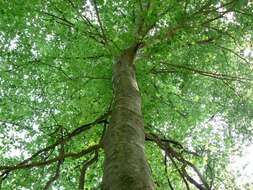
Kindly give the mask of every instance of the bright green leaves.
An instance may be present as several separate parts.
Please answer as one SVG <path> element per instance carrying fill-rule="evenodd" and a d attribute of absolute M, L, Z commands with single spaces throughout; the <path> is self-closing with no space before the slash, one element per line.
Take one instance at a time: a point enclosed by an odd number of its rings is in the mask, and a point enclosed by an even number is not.
<path fill-rule="evenodd" d="M 137 52 L 136 63 L 137 78 L 142 98 L 142 110 L 145 123 L 156 127 L 147 130 L 154 132 L 161 131 L 164 136 L 183 142 L 185 147 L 203 153 L 202 158 L 186 157 L 199 167 L 210 183 L 214 173 L 220 178 L 227 179 L 226 183 L 233 184 L 233 178 L 227 175 L 226 166 L 228 156 L 235 145 L 240 149 L 240 142 L 252 138 L 252 118 L 253 114 L 252 93 L 252 59 L 250 55 L 253 32 L 252 12 L 253 4 L 248 1 L 238 1 L 234 4 L 229 1 L 212 0 L 208 1 L 176 1 L 172 0 L 160 1 L 123 1 L 101 0 L 96 1 L 100 19 L 100 24 L 92 1 L 35 1 L 1 1 L 0 6 L 0 108 L 1 156 L 14 146 L 21 147 L 27 153 L 32 153 L 59 139 L 59 133 L 54 133 L 60 125 L 68 132 L 85 123 L 92 121 L 108 110 L 112 100 L 112 66 L 115 56 L 136 40 L 142 40 L 144 46 Z M 19 171 L 13 174 L 4 184 L 5 189 L 17 189 L 23 187 L 40 190 L 55 169 L 55 165 L 49 168 Z M 164 167 L 164 153 L 152 145 L 147 144 L 147 153 L 158 189 L 166 189 L 168 185 Z M 54 188 L 77 189 L 80 166 L 85 157 L 78 161 L 67 160 L 58 183 L 54 183 Z M 66 150 L 76 151 L 98 142 L 102 132 L 100 125 L 66 145 Z M 103 154 L 97 164 L 91 167 L 87 175 L 87 188 L 99 188 L 101 183 Z M 175 169 L 168 165 L 168 173 L 175 189 L 182 189 L 183 183 Z M 202 126 L 214 114 L 218 114 L 226 124 L 223 129 L 218 129 L 216 124 Z M 9 136 L 11 131 L 28 134 L 23 142 Z M 11 157 L 1 160 L 1 165 L 20 161 Z M 219 189 L 221 183 L 216 180 L 214 188 Z M 231 13 L 221 14 L 231 8 Z M 15 124 L 2 124 L 3 121 Z M 21 145 L 15 145 L 18 140 Z M 53 151 L 53 156 L 59 152 Z M 246 47 L 248 52 L 247 57 L 245 51 Z"/>

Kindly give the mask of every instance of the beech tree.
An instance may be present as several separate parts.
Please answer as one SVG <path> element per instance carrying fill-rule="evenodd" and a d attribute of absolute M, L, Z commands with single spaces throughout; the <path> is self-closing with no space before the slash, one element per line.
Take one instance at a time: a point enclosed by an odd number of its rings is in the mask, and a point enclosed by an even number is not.
<path fill-rule="evenodd" d="M 252 70 L 253 2 L 244 0 L 162 0 L 116 0 L 74 0 L 0 0 L 0 85 L 0 181 L 2 190 L 78 189 L 129 190 L 165 190 L 198 189 L 202 190 L 221 189 L 249 189 L 251 184 L 239 184 L 229 167 L 230 155 L 239 153 L 243 146 L 251 141 L 253 109 Z"/>

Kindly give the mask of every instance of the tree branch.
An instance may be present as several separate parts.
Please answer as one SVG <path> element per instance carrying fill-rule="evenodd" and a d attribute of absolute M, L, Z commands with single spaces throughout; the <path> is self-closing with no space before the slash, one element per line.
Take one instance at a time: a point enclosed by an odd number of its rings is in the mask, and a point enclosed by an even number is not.
<path fill-rule="evenodd" d="M 168 171 L 167 167 L 168 169 L 167 159 L 167 155 L 164 155 L 164 163 L 165 173 L 167 177 L 168 184 L 171 190 L 175 190 L 174 189 L 168 175 Z"/>
<path fill-rule="evenodd" d="M 191 183 L 193 183 L 198 189 L 203 190 L 210 190 L 210 188 L 208 184 L 204 178 L 195 166 L 190 162 L 184 159 L 183 155 L 178 152 L 171 147 L 169 143 L 167 143 L 171 141 L 167 141 L 163 140 L 156 135 L 154 134 L 149 134 L 145 133 L 146 140 L 155 142 L 158 146 L 158 147 L 162 149 L 170 159 L 175 167 L 182 178 L 188 190 L 189 187 L 186 181 L 187 180 Z M 198 176 L 203 184 L 203 185 L 198 184 L 194 179 L 187 174 L 185 169 L 183 169 L 187 166 L 191 167 Z M 174 159 L 174 158 L 178 161 L 183 165 L 183 168 L 180 169 L 177 165 Z"/>
<path fill-rule="evenodd" d="M 50 178 L 49 181 L 48 181 L 43 189 L 44 190 L 48 190 L 53 183 L 55 181 L 59 178 L 60 174 L 60 167 L 62 163 L 62 162 L 60 159 L 57 164 L 55 175 Z"/>
<path fill-rule="evenodd" d="M 95 0 L 93 0 L 94 7 L 97 19 L 101 30 L 102 34 L 105 44 L 108 44 L 108 42 L 107 38 L 105 34 L 105 30 L 101 20 L 97 4 L 97 1 Z"/>
<path fill-rule="evenodd" d="M 84 190 L 85 180 L 86 170 L 87 172 L 88 167 L 98 160 L 98 151 L 95 151 L 95 154 L 93 158 L 87 161 L 85 161 L 84 160 L 83 165 L 80 172 L 79 183 L 79 190 Z"/>
<path fill-rule="evenodd" d="M 64 158 L 63 158 L 59 160 L 56 167 L 55 175 L 52 176 L 48 181 L 45 186 L 43 190 L 48 190 L 55 180 L 56 181 L 60 176 L 60 168 L 64 161 Z M 59 157 L 60 156 L 64 157 L 64 145 L 62 142 L 60 149 Z M 63 141 L 63 128 L 61 131 L 61 138 Z"/>
<path fill-rule="evenodd" d="M 68 27 L 73 29 L 77 31 L 79 30 L 73 22 L 71 22 L 64 17 L 65 16 L 61 17 L 60 17 L 51 13 L 46 12 L 42 11 L 39 11 L 42 13 L 51 17 L 55 19 L 55 23 L 56 22 L 63 25 L 68 26 Z M 99 40 L 99 38 L 102 39 L 101 34 L 97 32 L 97 33 L 92 32 L 89 27 L 89 30 L 88 31 L 82 30 L 81 32 L 90 38 L 99 43 L 103 45 L 104 45 L 104 42 Z M 92 27 L 95 28 L 90 22 L 89 22 Z"/>
<path fill-rule="evenodd" d="M 251 63 L 245 58 L 238 53 L 231 49 L 221 46 L 217 44 L 214 45 L 219 48 L 230 52 L 241 59 L 246 63 L 250 65 Z"/>
<path fill-rule="evenodd" d="M 198 74 L 209 77 L 217 79 L 226 80 L 240 81 L 241 82 L 250 81 L 250 79 L 248 78 L 236 76 L 224 74 L 222 73 L 216 73 L 208 71 L 200 70 L 189 67 L 183 65 L 167 63 L 166 62 L 162 62 L 163 64 L 172 68 L 173 69 L 180 69 L 177 71 L 184 70 L 189 72 L 187 73 Z M 155 74 L 162 73 L 166 73 L 171 72 L 171 70 L 165 69 L 156 70 L 152 69 L 151 72 L 151 73 Z"/>
<path fill-rule="evenodd" d="M 39 162 L 32 162 L 29 164 L 25 163 L 21 163 L 16 165 L 8 166 L 0 166 L 0 171 L 4 170 L 5 171 L 11 171 L 21 169 L 27 169 L 35 167 L 40 167 L 51 164 L 58 161 L 68 158 L 78 159 L 79 158 L 87 154 L 97 150 L 101 147 L 99 144 L 97 144 L 89 147 L 86 149 L 81 150 L 83 151 L 77 152 L 72 152 L 66 153 L 62 155 L 60 155 L 48 160 Z"/>
<path fill-rule="evenodd" d="M 106 120 L 110 114 L 110 112 L 107 112 L 98 118 L 94 121 L 90 123 L 82 125 L 74 130 L 65 137 L 62 139 L 57 141 L 53 144 L 48 146 L 47 147 L 40 150 L 35 153 L 30 157 L 18 164 L 13 166 L 0 166 L 0 171 L 4 170 L 4 173 L 14 170 L 26 168 L 38 167 L 50 164 L 62 159 L 70 157 L 74 158 L 78 158 L 88 153 L 94 149 L 99 148 L 99 145 L 94 145 L 93 149 L 92 147 L 91 147 L 80 152 L 76 153 L 67 153 L 63 155 L 58 156 L 52 159 L 41 162 L 33 162 L 29 164 L 32 160 L 43 153 L 55 148 L 57 146 L 61 144 L 64 144 L 72 139 L 72 138 L 89 129 L 93 126 L 97 124 L 108 122 Z M 2 173 L 1 176 L 3 175 Z"/>

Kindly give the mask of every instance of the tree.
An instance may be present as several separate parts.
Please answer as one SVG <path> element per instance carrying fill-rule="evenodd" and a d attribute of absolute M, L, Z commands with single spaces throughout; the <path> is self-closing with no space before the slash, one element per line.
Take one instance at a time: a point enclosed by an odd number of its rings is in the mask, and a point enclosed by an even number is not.
<path fill-rule="evenodd" d="M 173 189 L 235 189 L 239 187 L 231 173 L 227 169 L 230 153 L 240 150 L 242 144 L 251 141 L 253 108 L 252 95 L 252 58 L 251 53 L 253 24 L 252 19 L 253 3 L 249 1 L 223 0 L 177 1 L 173 0 L 155 1 L 146 0 L 130 1 L 89 0 L 85 1 L 60 0 L 44 1 L 33 0 L 27 1 L 13 1 L 1 0 L 0 39 L 1 43 L 0 92 L 1 151 L 0 172 L 2 189 L 97 189 L 110 190 L 129 189 L 134 190 Z M 22 150 L 17 156 L 10 153 L 18 150 Z"/>

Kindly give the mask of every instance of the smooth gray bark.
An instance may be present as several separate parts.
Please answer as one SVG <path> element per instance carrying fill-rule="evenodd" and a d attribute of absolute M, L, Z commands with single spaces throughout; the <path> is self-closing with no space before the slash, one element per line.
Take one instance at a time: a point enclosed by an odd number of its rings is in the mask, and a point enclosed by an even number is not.
<path fill-rule="evenodd" d="M 136 80 L 135 72 L 134 59 L 136 52 L 136 46 L 126 49 L 118 59 L 114 65 L 113 78 L 114 102 L 110 123 L 106 131 L 103 143 L 105 154 L 104 173 L 102 190 L 154 190 L 154 185 L 152 179 L 150 170 L 145 157 L 144 146 L 144 139 L 145 141 L 144 132 L 143 119 L 141 111 L 141 98 Z"/>

